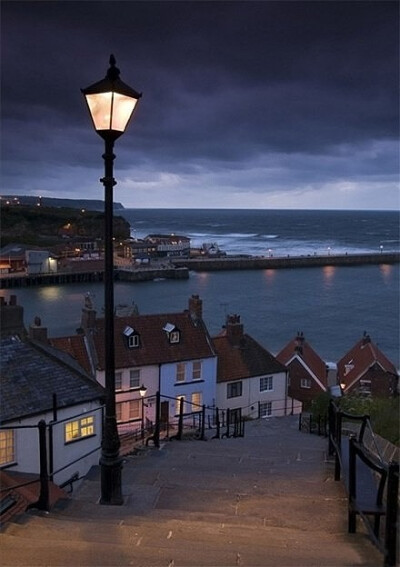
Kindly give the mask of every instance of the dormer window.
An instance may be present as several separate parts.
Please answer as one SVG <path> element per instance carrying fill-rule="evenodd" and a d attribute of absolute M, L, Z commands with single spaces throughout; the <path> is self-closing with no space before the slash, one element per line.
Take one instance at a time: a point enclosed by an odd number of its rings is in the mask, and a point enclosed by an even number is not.
<path fill-rule="evenodd" d="M 128 346 L 130 348 L 135 348 L 139 347 L 140 343 L 140 339 L 139 335 L 132 327 L 128 326 L 126 326 L 122 334 L 126 337 Z"/>
<path fill-rule="evenodd" d="M 163 329 L 166 333 L 170 344 L 175 344 L 180 342 L 180 332 L 175 325 L 171 323 L 167 323 Z"/>

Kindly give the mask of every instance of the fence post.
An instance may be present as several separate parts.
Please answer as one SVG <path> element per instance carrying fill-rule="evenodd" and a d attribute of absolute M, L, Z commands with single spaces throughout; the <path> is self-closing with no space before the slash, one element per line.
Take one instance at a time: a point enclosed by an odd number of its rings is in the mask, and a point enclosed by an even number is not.
<path fill-rule="evenodd" d="M 184 399 L 180 397 L 179 421 L 178 422 L 178 431 L 176 437 L 177 440 L 181 440 L 182 439 L 183 425 L 183 409 Z"/>
<path fill-rule="evenodd" d="M 160 391 L 156 391 L 156 417 L 154 435 L 154 443 L 155 447 L 159 448 L 160 446 L 160 418 L 161 408 Z"/>
<path fill-rule="evenodd" d="M 203 403 L 202 410 L 202 418 L 201 431 L 200 440 L 205 440 L 205 421 L 206 411 L 206 407 Z"/>
<path fill-rule="evenodd" d="M 334 452 L 334 447 L 333 443 L 332 438 L 335 434 L 336 429 L 335 426 L 335 410 L 334 405 L 332 400 L 331 399 L 329 403 L 328 414 L 328 424 L 329 428 L 328 447 L 328 452 L 329 456 L 332 456 Z"/>
<path fill-rule="evenodd" d="M 220 425 L 219 414 L 219 410 L 217 406 L 216 409 L 216 434 L 212 437 L 219 439 L 220 437 Z"/>
<path fill-rule="evenodd" d="M 47 464 L 46 430 L 46 423 L 43 419 L 38 422 L 39 440 L 40 466 L 40 492 L 39 499 L 35 505 L 38 509 L 42 510 L 49 511 L 50 507 L 49 494 L 49 482 Z"/>
<path fill-rule="evenodd" d="M 353 509 L 353 501 L 356 497 L 356 458 L 355 439 L 355 435 L 350 435 L 349 440 L 349 486 L 348 509 L 348 533 L 356 533 L 356 514 Z"/>
<path fill-rule="evenodd" d="M 399 473 L 399 464 L 396 462 L 391 462 L 388 467 L 387 494 L 386 524 L 385 529 L 384 567 L 393 567 L 397 564 L 396 560 L 397 548 L 397 533 L 398 511 L 398 495 Z"/>

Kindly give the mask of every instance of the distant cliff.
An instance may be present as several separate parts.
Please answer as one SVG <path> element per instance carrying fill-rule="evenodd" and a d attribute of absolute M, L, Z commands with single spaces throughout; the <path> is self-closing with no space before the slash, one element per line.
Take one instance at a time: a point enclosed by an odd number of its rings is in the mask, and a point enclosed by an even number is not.
<path fill-rule="evenodd" d="M 35 196 L 30 196 L 2 195 L 2 204 L 7 201 L 14 202 L 18 202 L 22 205 L 31 205 L 36 206 L 39 202 L 42 206 L 51 207 L 62 207 L 100 211 L 104 211 L 104 202 L 101 200 L 77 199 L 65 199 L 45 197 Z M 120 203 L 114 202 L 114 210 L 121 210 L 125 207 Z"/>
<path fill-rule="evenodd" d="M 87 238 L 104 239 L 104 213 L 73 208 L 23 205 L 5 205 L 2 198 L 1 217 L 1 247 L 12 242 L 25 244 L 50 247 L 70 239 L 83 239 Z M 130 224 L 120 216 L 114 216 L 113 225 L 115 239 L 124 239 L 130 237 Z"/>

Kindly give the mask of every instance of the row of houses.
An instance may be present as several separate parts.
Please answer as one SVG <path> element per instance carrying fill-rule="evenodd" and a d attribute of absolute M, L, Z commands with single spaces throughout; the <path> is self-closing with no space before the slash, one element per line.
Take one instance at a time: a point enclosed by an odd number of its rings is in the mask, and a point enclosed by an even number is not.
<path fill-rule="evenodd" d="M 301 332 L 275 356 L 246 333 L 239 314 L 229 315 L 217 336 L 210 336 L 203 318 L 203 304 L 199 295 L 193 295 L 182 312 L 151 315 L 129 314 L 115 317 L 115 360 L 116 416 L 120 432 L 140 429 L 144 422 L 155 422 L 155 402 L 157 391 L 161 394 L 161 416 L 165 421 L 176 422 L 182 404 L 186 415 L 199 412 L 203 405 L 254 418 L 276 417 L 299 412 L 304 406 L 321 393 L 339 387 L 342 392 L 390 396 L 396 394 L 398 377 L 395 367 L 373 343 L 367 333 L 333 368 L 322 361 Z M 81 326 L 77 333 L 70 336 L 51 338 L 37 316 L 26 332 L 23 322 L 23 309 L 12 295 L 8 303 L 0 297 L 2 342 L 1 347 L 1 400 L 0 467 L 27 472 L 38 472 L 38 447 L 33 428 L 41 418 L 52 425 L 51 471 L 58 471 L 52 476 L 57 483 L 64 482 L 73 475 L 83 476 L 91 464 L 97 464 L 102 433 L 102 409 L 105 395 L 104 318 L 98 317 L 88 294 L 82 311 Z"/>

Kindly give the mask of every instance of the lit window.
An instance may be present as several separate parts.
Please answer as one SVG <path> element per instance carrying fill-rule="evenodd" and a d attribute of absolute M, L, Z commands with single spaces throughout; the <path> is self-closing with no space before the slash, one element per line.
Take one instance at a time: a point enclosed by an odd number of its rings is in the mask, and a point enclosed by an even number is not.
<path fill-rule="evenodd" d="M 197 380 L 201 379 L 202 376 L 201 375 L 202 365 L 201 361 L 195 361 L 193 362 L 192 373 L 192 378 L 193 380 Z"/>
<path fill-rule="evenodd" d="M 260 417 L 263 418 L 272 416 L 272 402 L 262 402 L 264 403 L 260 403 Z"/>
<path fill-rule="evenodd" d="M 93 435 L 94 435 L 94 416 L 87 416 L 87 417 L 72 421 L 65 424 L 65 442 L 69 442 Z"/>
<path fill-rule="evenodd" d="M 181 403 L 182 401 L 183 407 L 183 414 L 185 411 L 185 396 L 181 395 L 178 395 L 176 399 L 176 404 L 175 413 L 178 415 L 180 413 Z"/>
<path fill-rule="evenodd" d="M 130 420 L 137 419 L 140 417 L 140 405 L 139 400 L 130 400 L 129 403 L 129 418 Z"/>
<path fill-rule="evenodd" d="M 116 418 L 117 422 L 121 422 L 122 420 L 122 403 L 116 403 Z"/>
<path fill-rule="evenodd" d="M 241 397 L 242 393 L 242 382 L 240 381 L 238 382 L 234 382 L 227 384 L 227 398 Z"/>
<path fill-rule="evenodd" d="M 11 463 L 15 461 L 15 453 L 14 434 L 14 430 L 2 430 L 0 433 L 0 466 Z"/>
<path fill-rule="evenodd" d="M 202 392 L 193 392 L 191 396 L 192 410 L 193 411 L 199 411 L 202 404 Z"/>
<path fill-rule="evenodd" d="M 122 372 L 116 372 L 115 375 L 115 389 L 117 390 L 121 390 L 122 388 Z"/>
<path fill-rule="evenodd" d="M 271 376 L 267 376 L 269 377 L 264 377 L 260 378 L 260 392 L 273 390 L 273 377 Z"/>
<path fill-rule="evenodd" d="M 140 369 L 132 369 L 134 370 L 130 370 L 130 388 L 139 388 L 140 386 Z"/>
<path fill-rule="evenodd" d="M 179 382 L 185 381 L 185 363 L 177 363 L 176 370 L 176 381 Z"/>
<path fill-rule="evenodd" d="M 311 389 L 311 379 L 307 378 L 302 378 L 301 381 L 301 385 L 300 383 L 301 388 Z"/>

